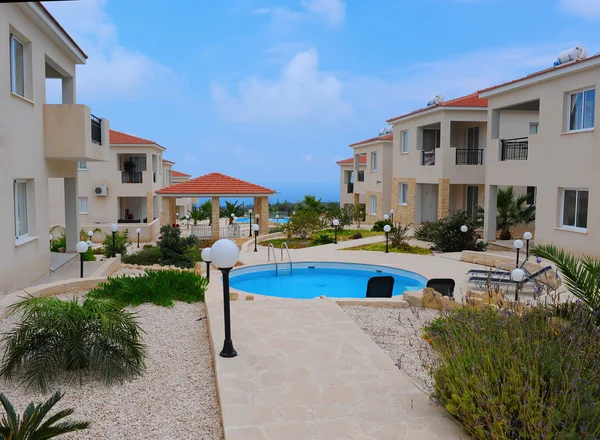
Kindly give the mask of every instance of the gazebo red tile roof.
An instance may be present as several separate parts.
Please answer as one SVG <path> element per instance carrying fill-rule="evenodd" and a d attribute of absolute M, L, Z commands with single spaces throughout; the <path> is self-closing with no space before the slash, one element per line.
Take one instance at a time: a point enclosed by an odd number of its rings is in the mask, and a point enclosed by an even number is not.
<path fill-rule="evenodd" d="M 430 110 L 441 107 L 484 108 L 488 106 L 488 100 L 484 98 L 480 98 L 478 93 L 475 93 L 443 102 L 442 103 L 422 108 L 400 116 L 387 120 L 386 123 L 391 123 L 406 117 L 421 113 Z"/>
<path fill-rule="evenodd" d="M 341 160 L 337 162 L 337 164 L 344 165 L 350 164 L 354 164 L 354 158 L 349 158 L 347 159 Z M 363 154 L 359 156 L 359 164 L 366 164 L 367 160 L 366 157 L 367 156 Z"/>
<path fill-rule="evenodd" d="M 220 173 L 214 172 L 180 183 L 174 184 L 156 191 L 157 194 L 166 195 L 199 196 L 217 196 L 270 195 L 275 194 L 274 190 Z"/>

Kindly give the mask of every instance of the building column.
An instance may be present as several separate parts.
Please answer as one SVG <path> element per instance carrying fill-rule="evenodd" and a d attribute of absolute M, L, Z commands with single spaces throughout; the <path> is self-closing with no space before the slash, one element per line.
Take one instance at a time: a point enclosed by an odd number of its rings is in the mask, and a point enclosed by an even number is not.
<path fill-rule="evenodd" d="M 269 208 L 268 197 L 260 197 L 259 200 L 260 210 L 261 212 L 259 220 L 259 228 L 260 226 L 259 234 L 263 235 L 269 233 L 269 229 L 268 225 L 269 219 Z"/>
<path fill-rule="evenodd" d="M 71 77 L 62 78 L 62 104 L 76 104 L 76 82 L 75 78 Z"/>
<path fill-rule="evenodd" d="M 440 178 L 438 186 L 438 219 L 449 218 L 450 200 L 450 179 L 446 178 Z"/>
<path fill-rule="evenodd" d="M 211 238 L 218 240 L 220 237 L 220 197 L 212 197 L 212 201 L 211 224 Z"/>
<path fill-rule="evenodd" d="M 484 210 L 484 229 L 483 240 L 487 242 L 496 240 L 496 230 L 497 208 L 497 185 L 486 185 L 485 187 Z"/>
<path fill-rule="evenodd" d="M 65 217 L 66 251 L 69 252 L 76 252 L 76 245 L 80 239 L 79 234 L 78 200 L 77 183 L 77 178 L 64 178 Z"/>
<path fill-rule="evenodd" d="M 146 211 L 147 223 L 151 223 L 154 219 L 154 211 L 153 194 L 152 192 L 148 192 L 146 196 Z"/>
<path fill-rule="evenodd" d="M 353 204 L 354 206 L 358 206 L 360 203 L 360 194 L 354 193 L 353 196 Z"/>
<path fill-rule="evenodd" d="M 176 200 L 174 197 L 169 197 L 167 198 L 168 204 L 168 216 L 169 224 L 172 224 L 177 223 L 177 219 L 176 214 L 177 211 Z"/>

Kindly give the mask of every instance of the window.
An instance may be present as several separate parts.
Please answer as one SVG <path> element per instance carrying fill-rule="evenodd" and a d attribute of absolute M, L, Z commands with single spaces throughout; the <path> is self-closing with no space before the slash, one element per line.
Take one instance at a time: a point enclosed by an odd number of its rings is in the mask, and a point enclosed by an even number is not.
<path fill-rule="evenodd" d="M 17 240 L 28 237 L 29 233 L 28 212 L 28 205 L 27 182 L 25 181 L 15 180 L 13 185 L 14 199 L 15 227 L 15 236 Z"/>
<path fill-rule="evenodd" d="M 87 161 L 78 161 L 77 164 L 77 169 L 80 170 L 86 170 L 88 169 L 87 165 Z"/>
<path fill-rule="evenodd" d="M 401 183 L 399 184 L 398 193 L 398 204 L 401 205 L 407 205 L 408 193 L 408 185 L 405 183 Z"/>
<path fill-rule="evenodd" d="M 532 186 L 528 186 L 527 189 L 527 205 L 535 205 L 536 201 L 536 187 Z"/>
<path fill-rule="evenodd" d="M 79 197 L 79 214 L 88 214 L 88 197 Z"/>
<path fill-rule="evenodd" d="M 10 48 L 10 68 L 11 92 L 12 92 L 25 98 L 25 56 L 24 44 L 13 35 L 11 34 L 9 38 Z"/>
<path fill-rule="evenodd" d="M 376 152 L 371 152 L 371 170 L 372 172 L 376 172 L 378 169 L 378 153 Z"/>
<path fill-rule="evenodd" d="M 589 190 L 571 189 L 564 189 L 562 199 L 562 210 L 561 227 L 583 230 L 587 230 L 588 200 Z"/>
<path fill-rule="evenodd" d="M 529 134 L 538 134 L 539 132 L 539 123 L 537 122 L 533 122 L 529 124 Z"/>
<path fill-rule="evenodd" d="M 400 152 L 403 153 L 408 153 L 409 151 L 409 132 L 410 131 L 406 130 L 401 132 L 400 141 Z"/>
<path fill-rule="evenodd" d="M 377 200 L 376 196 L 370 196 L 370 214 L 372 215 L 376 215 L 377 211 Z"/>
<path fill-rule="evenodd" d="M 570 95 L 569 116 L 569 131 L 570 131 L 594 128 L 595 89 L 588 90 L 576 93 Z"/>

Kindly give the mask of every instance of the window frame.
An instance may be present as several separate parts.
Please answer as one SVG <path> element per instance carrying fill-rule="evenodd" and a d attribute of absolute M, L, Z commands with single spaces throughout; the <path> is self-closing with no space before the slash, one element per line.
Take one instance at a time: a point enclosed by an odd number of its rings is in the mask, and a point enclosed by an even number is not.
<path fill-rule="evenodd" d="M 399 182 L 398 191 L 398 202 L 397 200 L 398 205 L 403 206 L 407 206 L 408 204 L 408 184 L 405 182 Z M 403 197 L 403 188 L 407 188 L 406 189 L 405 197 Z"/>
<path fill-rule="evenodd" d="M 26 60 L 25 62 L 26 54 L 26 44 L 12 32 L 9 35 L 9 59 L 10 81 L 10 92 L 16 95 L 27 99 L 27 85 Z M 21 61 L 22 81 L 22 95 L 17 89 L 17 76 L 16 78 L 17 70 L 15 60 L 14 44 L 15 42 L 21 45 L 22 51 Z"/>
<path fill-rule="evenodd" d="M 527 186 L 526 189 L 526 193 L 528 197 L 526 204 L 528 206 L 535 206 L 537 202 L 537 187 L 535 186 Z M 532 195 L 533 199 L 533 201 L 534 202 L 530 203 L 530 196 Z M 534 194 L 530 194 L 530 188 L 533 188 L 533 193 Z"/>
<path fill-rule="evenodd" d="M 376 151 L 372 151 L 370 154 L 371 168 L 370 166 L 371 172 L 377 172 L 378 170 L 378 152 Z"/>
<path fill-rule="evenodd" d="M 410 132 L 407 128 L 407 130 L 402 130 L 400 133 L 400 154 L 408 154 L 409 152 L 410 138 Z M 405 140 L 405 134 L 406 136 L 406 143 Z"/>
<path fill-rule="evenodd" d="M 591 131 L 595 129 L 595 109 L 594 112 L 594 117 L 592 120 L 592 127 L 584 127 L 585 117 L 585 93 L 589 91 L 594 91 L 594 109 L 595 107 L 595 97 L 596 87 L 591 87 L 589 88 L 583 89 L 576 91 L 567 92 L 568 94 L 568 105 L 566 115 L 566 123 L 567 133 L 573 133 L 580 132 Z M 573 98 L 577 99 L 576 98 L 580 93 L 582 96 L 581 128 L 571 128 L 571 113 Z"/>
<path fill-rule="evenodd" d="M 89 214 L 89 198 L 86 196 L 79 196 L 78 199 L 78 214 L 82 215 L 86 215 Z M 86 211 L 83 211 L 82 208 L 82 200 L 85 199 L 86 201 Z"/>
<path fill-rule="evenodd" d="M 87 171 L 88 169 L 87 161 L 77 161 L 77 170 L 80 171 Z M 83 163 L 85 164 L 85 167 L 83 167 L 79 166 Z"/>
<path fill-rule="evenodd" d="M 29 186 L 27 180 L 23 179 L 13 179 L 13 196 L 14 218 L 14 225 L 15 241 L 18 242 L 29 238 L 30 234 L 29 207 Z M 19 235 L 20 218 L 19 213 L 19 203 L 17 187 L 20 183 L 25 185 L 25 202 L 26 224 L 26 228 L 27 232 L 25 234 Z"/>
<path fill-rule="evenodd" d="M 534 135 L 539 134 L 539 122 L 530 122 L 529 125 L 529 135 Z M 532 128 L 535 127 L 535 132 L 532 132 Z"/>
<path fill-rule="evenodd" d="M 369 204 L 370 215 L 377 215 L 377 198 L 375 195 L 371 195 L 370 197 Z"/>
<path fill-rule="evenodd" d="M 575 191 L 575 223 L 577 222 L 578 212 L 579 199 L 578 194 L 584 191 L 588 193 L 588 218 L 589 216 L 589 188 L 561 188 L 560 225 L 561 229 L 579 232 L 587 233 L 587 225 L 585 228 L 577 226 L 566 225 L 564 224 L 565 204 L 565 195 L 566 191 Z M 586 225 L 587 223 L 587 217 L 586 219 Z"/>

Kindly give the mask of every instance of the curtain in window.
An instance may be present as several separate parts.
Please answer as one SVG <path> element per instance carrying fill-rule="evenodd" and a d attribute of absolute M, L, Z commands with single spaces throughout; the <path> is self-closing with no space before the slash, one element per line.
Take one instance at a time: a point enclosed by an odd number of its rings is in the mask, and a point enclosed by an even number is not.
<path fill-rule="evenodd" d="M 577 210 L 576 223 L 576 227 L 583 228 L 587 228 L 588 203 L 588 195 L 589 195 L 588 191 L 577 191 Z"/>
<path fill-rule="evenodd" d="M 25 95 L 25 86 L 24 63 L 24 45 L 12 36 L 10 37 L 11 62 L 11 91 L 14 93 L 24 97 Z"/>
<path fill-rule="evenodd" d="M 595 89 L 589 91 L 584 92 L 584 98 L 583 121 L 583 128 L 594 128 L 595 104 Z"/>
<path fill-rule="evenodd" d="M 17 238 L 26 234 L 28 234 L 28 223 L 27 200 L 27 186 L 26 182 L 15 182 L 14 190 L 15 194 L 15 211 L 16 233 Z"/>
<path fill-rule="evenodd" d="M 88 213 L 88 198 L 86 197 L 80 197 L 79 200 L 79 212 L 82 213 Z"/>

